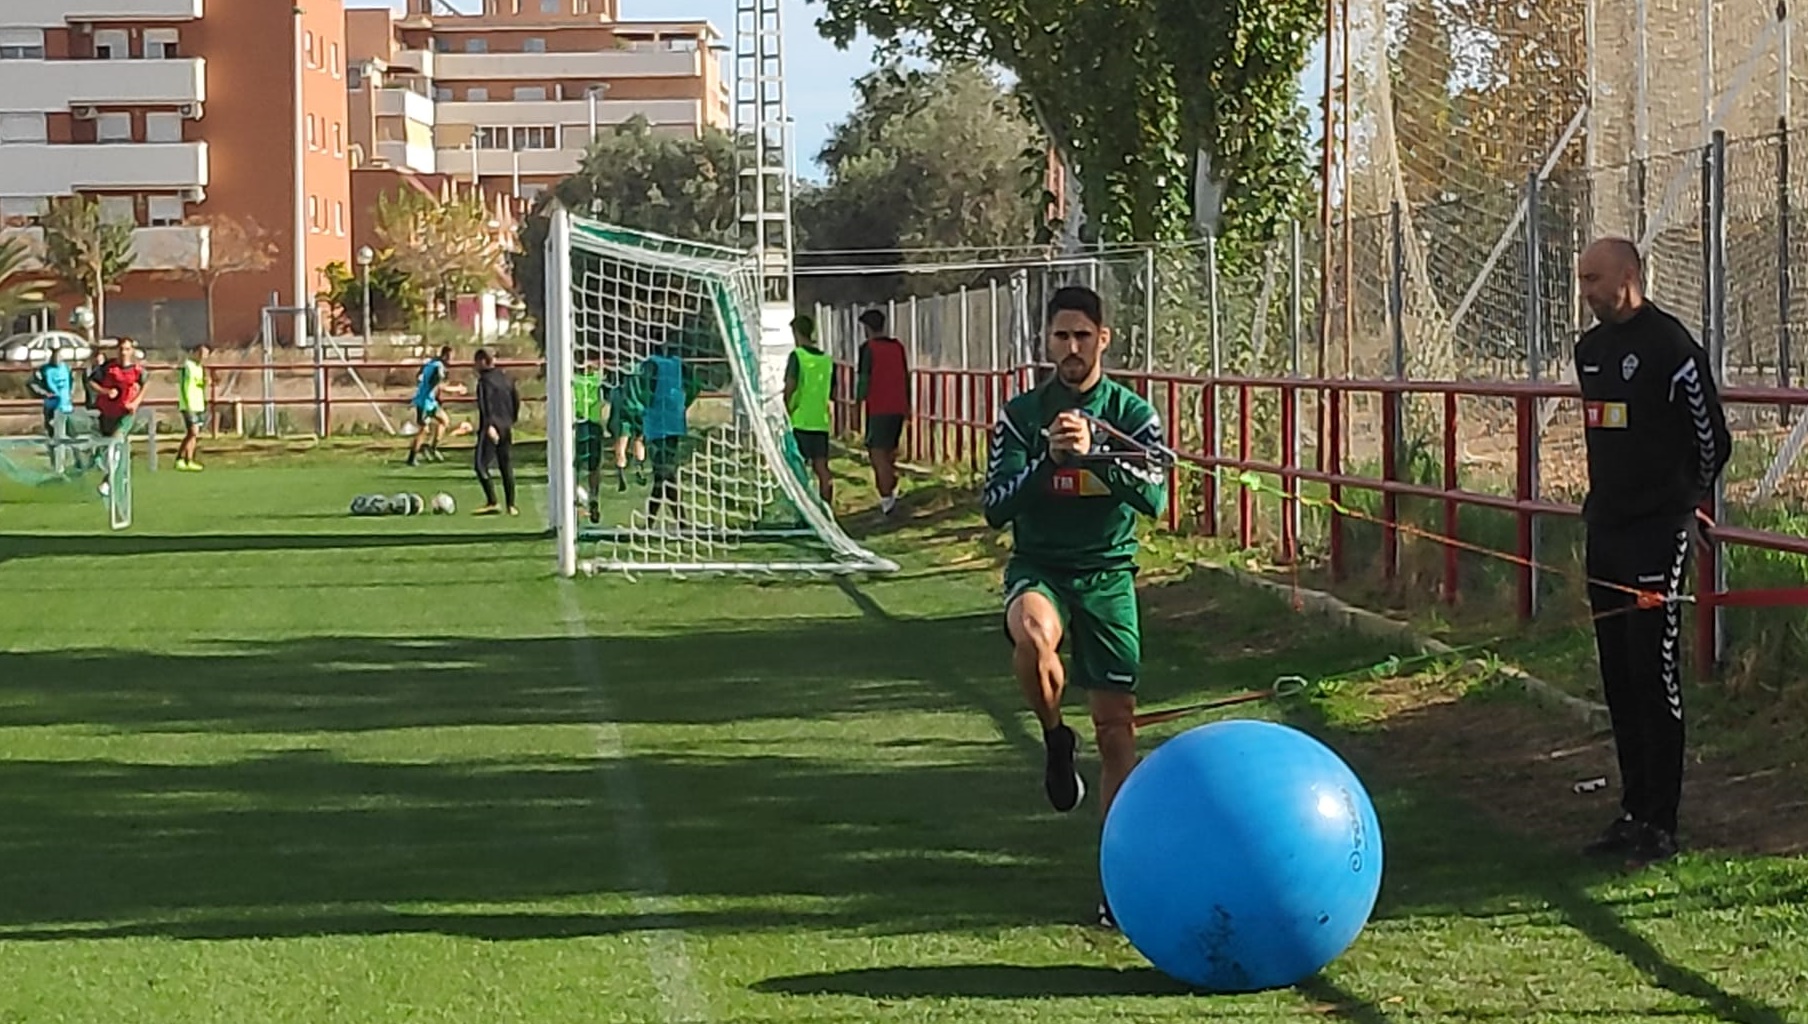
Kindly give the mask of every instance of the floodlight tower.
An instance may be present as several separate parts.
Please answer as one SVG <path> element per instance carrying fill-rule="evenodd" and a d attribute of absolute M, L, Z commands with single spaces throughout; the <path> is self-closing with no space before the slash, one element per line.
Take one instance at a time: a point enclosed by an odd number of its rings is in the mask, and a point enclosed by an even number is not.
<path fill-rule="evenodd" d="M 789 326 L 794 307 L 792 193 L 794 179 L 789 138 L 792 127 L 788 113 L 784 70 L 782 0 L 737 0 L 735 91 L 735 129 L 738 142 L 738 206 L 743 246 L 757 256 L 762 309 L 762 393 L 773 402 L 782 395 L 784 362 L 791 346 Z"/>

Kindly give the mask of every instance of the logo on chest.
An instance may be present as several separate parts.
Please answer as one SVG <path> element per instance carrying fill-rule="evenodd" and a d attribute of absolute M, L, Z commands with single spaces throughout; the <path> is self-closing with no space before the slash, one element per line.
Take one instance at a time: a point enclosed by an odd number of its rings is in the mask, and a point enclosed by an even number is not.
<path fill-rule="evenodd" d="M 1110 490 L 1100 478 L 1089 469 L 1068 467 L 1057 469 L 1050 481 L 1050 494 L 1062 497 L 1105 497 L 1110 495 Z"/>
<path fill-rule="evenodd" d="M 1628 353 L 1622 361 L 1621 366 L 1622 379 L 1626 381 L 1630 381 L 1637 371 L 1639 364 L 1638 356 L 1634 353 Z"/>
<path fill-rule="evenodd" d="M 1624 429 L 1629 426 L 1628 405 L 1623 402 L 1605 402 L 1592 401 L 1584 403 L 1585 427 L 1592 429 Z"/>

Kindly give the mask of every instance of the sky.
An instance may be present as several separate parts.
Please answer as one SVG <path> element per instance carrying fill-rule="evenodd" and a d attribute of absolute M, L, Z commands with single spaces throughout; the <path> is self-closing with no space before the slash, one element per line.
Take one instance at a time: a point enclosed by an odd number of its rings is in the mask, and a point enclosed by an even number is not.
<path fill-rule="evenodd" d="M 852 83 L 874 67 L 874 47 L 870 40 L 862 39 L 843 52 L 819 36 L 814 24 L 821 7 L 796 0 L 784 0 L 788 106 L 796 124 L 797 172 L 804 178 L 820 181 L 824 172 L 814 159 L 828 138 L 831 127 L 846 117 L 856 101 Z M 736 0 L 621 0 L 622 17 L 637 19 L 658 18 L 673 19 L 702 17 L 713 23 L 731 48 L 734 43 Z M 1316 50 L 1302 78 L 1302 89 L 1309 111 L 1315 108 L 1310 99 L 1317 94 L 1323 71 L 1322 58 Z M 401 0 L 348 0 L 348 7 L 402 7 Z M 476 8 L 473 0 L 454 0 L 454 6 L 467 10 Z M 1318 137 L 1318 115 L 1311 113 L 1313 138 Z M 732 74 L 732 61 L 726 70 Z"/>

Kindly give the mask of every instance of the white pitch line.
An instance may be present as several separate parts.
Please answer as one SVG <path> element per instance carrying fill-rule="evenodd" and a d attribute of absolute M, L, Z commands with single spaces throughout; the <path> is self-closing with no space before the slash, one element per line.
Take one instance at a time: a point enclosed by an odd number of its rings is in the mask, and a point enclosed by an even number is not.
<path fill-rule="evenodd" d="M 593 733 L 607 798 L 620 811 L 615 824 L 618 860 L 626 874 L 624 883 L 637 894 L 631 904 L 648 925 L 648 962 L 663 1008 L 662 1018 L 675 1024 L 703 1024 L 711 1019 L 706 999 L 696 979 L 683 934 L 670 914 L 667 879 L 661 866 L 643 802 L 639 794 L 619 727 L 612 719 L 594 639 L 589 635 L 570 580 L 557 581 L 562 615 L 571 646 L 574 671 L 585 686 L 596 718 Z"/>

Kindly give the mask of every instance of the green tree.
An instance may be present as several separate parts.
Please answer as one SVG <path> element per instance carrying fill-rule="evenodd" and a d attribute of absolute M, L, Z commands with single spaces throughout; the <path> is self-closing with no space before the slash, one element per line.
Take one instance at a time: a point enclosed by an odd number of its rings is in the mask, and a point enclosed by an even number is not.
<path fill-rule="evenodd" d="M 46 297 L 46 289 L 54 282 L 41 265 L 29 241 L 22 236 L 0 237 L 0 334 L 4 334 L 16 316 L 44 304 Z"/>
<path fill-rule="evenodd" d="M 78 195 L 52 198 L 40 222 L 45 236 L 45 264 L 57 278 L 87 302 L 94 310 L 93 337 L 105 337 L 105 294 L 115 288 L 134 263 L 132 223 L 106 219 L 99 201 Z"/>
<path fill-rule="evenodd" d="M 698 136 L 656 134 L 646 120 L 638 116 L 599 135 L 576 173 L 549 189 L 518 229 L 519 246 L 512 258 L 514 286 L 536 324 L 535 338 L 544 345 L 544 248 L 549 228 L 548 208 L 554 200 L 572 211 L 625 227 L 699 241 L 739 245 L 735 138 L 731 134 L 708 127 Z"/>
<path fill-rule="evenodd" d="M 896 262 L 896 249 L 961 247 L 981 250 L 1034 243 L 1044 212 L 1042 174 L 1026 174 L 1025 153 L 1046 154 L 1046 145 L 1018 102 L 978 65 L 965 63 L 914 71 L 892 61 L 857 81 L 858 102 L 850 117 L 835 127 L 818 157 L 828 171 L 827 184 L 799 193 L 795 210 L 800 266 Z M 926 293 L 955 286 L 942 275 L 885 276 L 852 275 L 839 278 L 804 277 L 799 283 L 801 301 L 874 301 L 911 291 Z M 865 258 L 858 250 L 880 250 Z"/>
<path fill-rule="evenodd" d="M 405 188 L 379 197 L 373 231 L 390 256 L 394 268 L 409 277 L 428 297 L 429 313 L 443 314 L 458 296 L 475 292 L 500 283 L 505 258 L 481 196 L 470 192 L 442 198 L 417 189 Z"/>
<path fill-rule="evenodd" d="M 416 280 L 398 267 L 393 250 L 385 249 L 376 252 L 369 270 L 371 320 L 372 330 L 404 330 L 419 322 L 426 314 L 427 300 Z M 333 311 L 335 332 L 355 335 L 363 330 L 364 279 L 361 272 L 340 261 L 334 261 L 321 269 L 326 285 L 318 295 Z"/>
<path fill-rule="evenodd" d="M 916 48 L 942 61 L 976 60 L 997 64 L 1012 73 L 1032 110 L 1080 181 L 1094 234 L 1113 240 L 1174 241 L 1190 235 L 1193 209 L 1192 183 L 1200 154 L 1224 195 L 1220 234 L 1228 243 L 1264 239 L 1300 210 L 1308 178 L 1303 111 L 1297 102 L 1297 80 L 1323 6 L 1311 0 L 1216 3 L 1176 0 L 823 0 L 827 11 L 817 24 L 825 36 L 845 46 L 862 29 L 888 45 L 902 48 L 907 37 L 924 41 Z"/>

